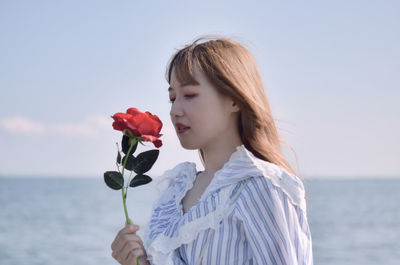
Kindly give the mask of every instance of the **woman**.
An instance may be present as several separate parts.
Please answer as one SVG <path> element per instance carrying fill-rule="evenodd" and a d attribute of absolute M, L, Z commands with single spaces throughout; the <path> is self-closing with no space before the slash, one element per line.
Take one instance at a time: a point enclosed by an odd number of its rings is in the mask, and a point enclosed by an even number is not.
<path fill-rule="evenodd" d="M 112 245 L 113 257 L 123 265 L 136 264 L 137 257 L 140 264 L 237 264 L 313 264 L 312 241 L 307 218 L 304 186 L 285 159 L 280 149 L 280 140 L 257 67 L 250 53 L 242 45 L 227 38 L 212 39 L 200 43 L 204 38 L 199 39 L 180 50 L 172 57 L 167 69 L 167 77 L 171 106 L 170 115 L 183 149 L 198 149 L 205 169 L 197 173 L 195 162 L 184 162 L 167 171 L 156 180 L 161 195 L 153 206 L 151 219 L 145 231 L 144 242 L 135 233 L 139 227 L 129 224 L 119 232 Z"/>

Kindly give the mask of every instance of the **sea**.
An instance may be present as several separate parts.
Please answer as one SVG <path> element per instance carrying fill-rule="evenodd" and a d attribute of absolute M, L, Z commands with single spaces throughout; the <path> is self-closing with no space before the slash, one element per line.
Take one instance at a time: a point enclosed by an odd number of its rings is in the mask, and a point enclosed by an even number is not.
<path fill-rule="evenodd" d="M 125 220 L 122 203 L 121 191 L 112 190 L 105 185 L 103 177 L 98 178 L 0 177 L 0 265 L 101 265 L 120 264 L 111 257 L 111 245 L 120 229 L 124 228 Z M 315 178 L 303 180 L 306 191 L 308 221 L 312 233 L 314 265 L 370 265 L 375 264 L 400 265 L 400 178 Z M 129 217 L 142 228 L 150 217 L 151 206 L 157 194 L 152 182 L 146 185 L 128 189 L 127 201 Z M 137 234 L 142 237 L 143 230 L 139 229 Z"/>

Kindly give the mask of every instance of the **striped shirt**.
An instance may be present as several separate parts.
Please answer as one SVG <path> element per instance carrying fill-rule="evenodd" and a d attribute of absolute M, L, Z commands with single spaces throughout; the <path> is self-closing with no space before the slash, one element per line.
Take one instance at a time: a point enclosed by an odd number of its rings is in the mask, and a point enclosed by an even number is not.
<path fill-rule="evenodd" d="M 202 250 L 203 254 L 200 264 L 270 264 L 313 265 L 311 233 L 307 221 L 306 207 L 303 184 L 299 178 L 280 167 L 257 158 L 242 145 L 237 148 L 223 168 L 215 173 L 214 177 L 197 204 L 183 214 L 182 199 L 188 190 L 192 188 L 197 171 L 194 163 L 186 162 L 179 164 L 171 170 L 165 172 L 160 179 L 160 187 L 163 191 L 159 199 L 153 206 L 152 216 L 145 234 L 145 248 L 151 264 L 187 264 L 194 265 L 198 264 Z M 163 187 L 162 182 L 167 186 Z"/>

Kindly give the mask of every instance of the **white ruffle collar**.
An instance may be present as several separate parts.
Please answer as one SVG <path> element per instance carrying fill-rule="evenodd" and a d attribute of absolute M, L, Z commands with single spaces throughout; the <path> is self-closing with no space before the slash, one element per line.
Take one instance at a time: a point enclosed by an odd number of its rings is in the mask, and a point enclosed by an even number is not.
<path fill-rule="evenodd" d="M 281 167 L 255 157 L 243 144 L 236 147 L 236 151 L 232 153 L 229 159 L 220 170 L 216 171 L 212 180 L 202 195 L 198 203 L 184 214 L 181 202 L 187 191 L 191 189 L 196 176 L 196 164 L 192 162 L 184 162 L 177 165 L 172 169 L 165 171 L 163 175 L 154 180 L 160 196 L 153 206 L 151 219 L 144 233 L 144 242 L 147 254 L 152 260 L 154 264 L 173 264 L 175 249 L 181 245 L 192 242 L 200 231 L 210 228 L 216 229 L 228 209 L 229 197 L 237 183 L 249 177 L 262 175 L 271 181 L 273 185 L 281 189 L 288 197 L 291 202 L 306 211 L 305 194 L 303 184 L 299 178 Z"/>

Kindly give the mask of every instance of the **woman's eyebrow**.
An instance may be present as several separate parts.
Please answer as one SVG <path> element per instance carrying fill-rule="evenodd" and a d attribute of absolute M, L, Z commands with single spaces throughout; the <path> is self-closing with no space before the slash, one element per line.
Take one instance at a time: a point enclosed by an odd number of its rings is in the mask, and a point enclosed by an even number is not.
<path fill-rule="evenodd" d="M 190 84 L 184 84 L 180 86 L 182 88 L 192 85 Z M 172 91 L 170 90 L 175 90 L 170 86 L 168 88 L 168 92 Z"/>

